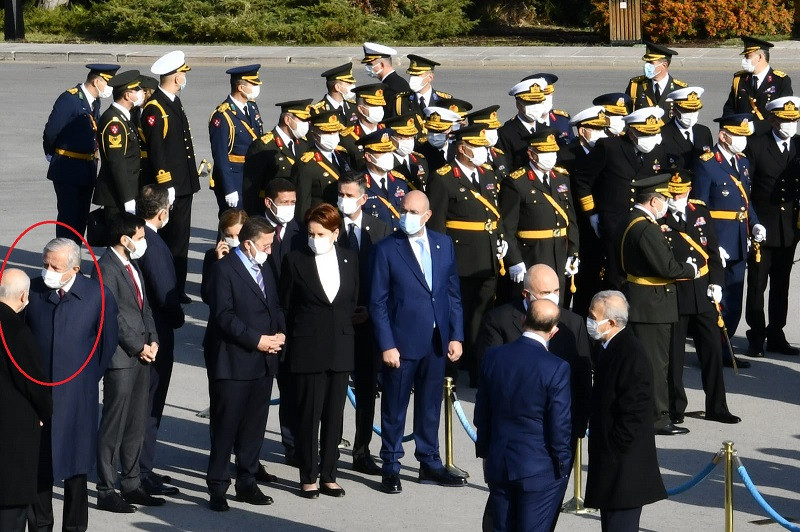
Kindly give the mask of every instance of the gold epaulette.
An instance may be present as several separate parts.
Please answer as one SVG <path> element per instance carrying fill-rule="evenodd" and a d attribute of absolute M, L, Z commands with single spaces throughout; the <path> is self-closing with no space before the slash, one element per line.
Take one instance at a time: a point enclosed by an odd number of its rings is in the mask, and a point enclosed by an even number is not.
<path fill-rule="evenodd" d="M 440 175 L 444 175 L 451 171 L 452 167 L 447 164 L 437 170 L 437 174 Z"/>
<path fill-rule="evenodd" d="M 396 93 L 396 97 L 399 98 L 412 94 L 412 92 L 410 91 L 404 91 Z"/>
<path fill-rule="evenodd" d="M 340 132 L 340 136 L 344 137 L 345 136 L 351 136 L 351 135 L 355 138 L 357 137 L 353 134 L 355 127 L 356 126 L 351 126 L 346 128 Z"/>
<path fill-rule="evenodd" d="M 688 199 L 689 203 L 705 206 L 706 206 L 706 203 L 704 201 L 697 199 Z"/>
<path fill-rule="evenodd" d="M 569 173 L 568 170 L 566 168 L 558 166 L 554 166 L 553 169 L 553 171 L 563 175 L 567 175 L 568 177 Z"/>
<path fill-rule="evenodd" d="M 260 137 L 260 139 L 264 144 L 271 142 L 274 138 L 274 133 L 270 131 L 266 134 Z"/>
<path fill-rule="evenodd" d="M 709 151 L 710 152 L 706 152 L 699 156 L 700 160 L 704 162 L 708 161 L 714 157 L 714 153 Z"/>
<path fill-rule="evenodd" d="M 319 102 L 310 106 L 313 109 L 317 111 L 324 110 L 326 103 L 324 99 Z"/>
<path fill-rule="evenodd" d="M 392 170 L 388 173 L 392 176 L 397 179 L 401 179 L 401 180 L 405 181 L 406 179 L 404 175 L 398 171 L 394 170 Z"/>
<path fill-rule="evenodd" d="M 312 159 L 314 158 L 314 152 L 310 151 L 303 154 L 300 159 L 302 163 L 307 163 Z"/>
<path fill-rule="evenodd" d="M 630 82 L 635 83 L 641 83 L 647 81 L 648 79 L 645 75 L 640 75 L 635 77 L 631 78 Z"/>
<path fill-rule="evenodd" d="M 417 157 L 422 159 L 426 159 L 425 155 L 421 153 L 414 151 L 410 152 Z"/>
<path fill-rule="evenodd" d="M 446 99 L 451 99 L 453 96 L 451 94 L 441 91 L 435 90 L 434 92 L 440 97 Z"/>
<path fill-rule="evenodd" d="M 741 70 L 734 73 L 733 77 L 741 77 L 745 75 L 749 74 L 749 72 L 745 70 Z"/>
<path fill-rule="evenodd" d="M 353 99 L 344 99 L 344 101 L 350 104 L 356 105 L 356 101 Z"/>
<path fill-rule="evenodd" d="M 784 72 L 779 70 L 773 70 L 773 74 L 781 78 L 785 77 L 788 75 Z"/>
<path fill-rule="evenodd" d="M 492 148 L 498 153 L 502 155 L 506 154 L 505 153 L 502 149 L 496 147 Z"/>
<path fill-rule="evenodd" d="M 682 88 L 684 88 L 688 86 L 688 84 L 680 80 L 673 78 L 673 80 L 672 80 L 674 84 Z"/>
<path fill-rule="evenodd" d="M 347 153 L 347 149 L 344 147 L 340 145 L 337 145 L 335 149 L 335 151 L 341 152 L 343 153 Z"/>
<path fill-rule="evenodd" d="M 487 170 L 493 170 L 493 168 L 491 164 L 485 163 L 481 165 L 481 167 Z"/>
<path fill-rule="evenodd" d="M 512 179 L 517 179 L 521 177 L 526 174 L 526 170 L 525 168 L 521 168 L 509 174 Z"/>
<path fill-rule="evenodd" d="M 73 87 L 65 91 L 72 95 L 77 94 L 79 89 L 77 87 Z"/>
<path fill-rule="evenodd" d="M 570 118 L 570 114 L 567 112 L 563 110 L 553 109 L 552 112 L 556 115 L 562 116 L 568 118 Z"/>
<path fill-rule="evenodd" d="M 229 109 L 230 109 L 230 104 L 227 102 L 225 102 L 223 103 L 217 107 L 217 111 L 221 113 L 223 113 Z"/>

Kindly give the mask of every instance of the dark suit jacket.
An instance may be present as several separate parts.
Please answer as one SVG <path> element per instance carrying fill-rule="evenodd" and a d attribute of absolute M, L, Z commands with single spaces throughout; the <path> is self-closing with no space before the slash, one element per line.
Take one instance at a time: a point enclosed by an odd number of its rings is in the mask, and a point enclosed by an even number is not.
<path fill-rule="evenodd" d="M 294 140 L 294 150 L 290 150 L 274 127 L 273 130 L 253 141 L 248 148 L 243 168 L 243 184 L 242 207 L 250 216 L 262 214 L 264 209 L 265 187 L 272 179 L 280 177 L 288 180 L 291 176 L 291 170 L 299 156 L 306 152 L 308 148 L 308 144 L 305 138 Z"/>
<path fill-rule="evenodd" d="M 709 128 L 701 124 L 695 124 L 692 128 L 692 142 L 687 140 L 673 118 L 662 129 L 662 146 L 665 153 L 676 156 L 680 162 L 679 164 L 684 168 L 691 169 L 696 159 L 705 152 L 710 151 L 714 144 L 714 139 Z"/>
<path fill-rule="evenodd" d="M 550 341 L 549 351 L 568 363 L 571 371 L 570 375 L 572 434 L 571 441 L 573 445 L 580 438 L 585 436 L 589 415 L 592 379 L 590 354 L 591 346 L 584 319 L 571 311 L 562 308 L 558 331 Z M 489 349 L 515 341 L 522 335 L 525 312 L 522 298 L 513 302 L 502 305 L 488 312 L 484 317 L 475 348 L 476 355 L 480 361 Z"/>
<path fill-rule="evenodd" d="M 280 296 L 287 318 L 287 348 L 286 357 L 289 371 L 293 373 L 319 373 L 327 371 L 345 372 L 352 371 L 355 345 L 352 318 L 357 303 L 359 286 L 358 255 L 350 249 L 335 248 L 339 269 L 340 287 L 333 301 L 329 301 L 324 291 L 317 269 L 314 253 L 307 247 L 292 252 L 285 258 L 280 281 Z"/>
<path fill-rule="evenodd" d="M 143 308 L 139 308 L 133 281 L 126 269 L 111 248 L 107 248 L 103 256 L 99 259 L 98 263 L 104 284 L 113 294 L 118 307 L 118 346 L 109 364 L 109 369 L 131 368 L 140 362 L 138 356 L 144 345 L 159 341 L 152 311 L 147 296 L 147 292 L 144 288 L 145 283 L 143 275 L 135 261 L 131 261 L 132 266 L 138 274 L 142 286 Z M 92 277 L 97 278 L 96 269 Z"/>
<path fill-rule="evenodd" d="M 145 227 L 145 237 L 148 245 L 146 254 L 137 261 L 144 276 L 144 284 L 159 334 L 168 329 L 177 329 L 183 325 L 185 318 L 184 313 L 179 301 L 175 270 L 171 254 L 166 244 L 158 233 L 149 227 Z"/>
<path fill-rule="evenodd" d="M 531 133 L 520 120 L 517 114 L 502 125 L 498 130 L 499 142 L 500 148 L 504 151 L 510 169 L 515 169 L 526 165 L 529 159 L 527 153 L 528 143 L 523 138 Z"/>
<path fill-rule="evenodd" d="M 366 215 L 362 209 L 362 221 L 360 246 L 357 251 L 359 263 L 359 287 L 358 306 L 368 306 L 369 298 L 370 268 L 370 260 L 374 244 L 378 242 L 393 232 L 389 225 L 375 217 Z M 349 241 L 347 231 L 348 218 L 344 216 L 344 221 L 340 230 L 338 241 L 339 247 L 349 249 Z"/>
<path fill-rule="evenodd" d="M 687 86 L 687 84 L 674 78 L 668 73 L 666 85 L 659 98 L 656 98 L 654 85 L 655 81 L 650 79 L 643 75 L 637 76 L 631 79 L 625 91 L 631 98 L 633 105 L 633 109 L 636 110 L 647 107 L 657 106 L 663 108 L 666 118 L 672 117 L 672 102 L 666 102 L 668 94 L 674 91 Z"/>
<path fill-rule="evenodd" d="M 486 459 L 485 476 L 488 484 L 525 479 L 533 479 L 543 482 L 568 477 L 572 455 L 570 444 L 570 374 L 568 364 L 549 352 L 533 338 L 521 337 L 512 343 L 492 349 L 484 357 L 480 371 L 480 384 L 476 394 L 474 421 L 477 429 L 476 456 Z"/>
<path fill-rule="evenodd" d="M 307 229 L 295 218 L 287 224 L 282 238 L 279 244 L 276 237 L 273 241 L 272 248 L 267 262 L 274 277 L 275 282 L 277 287 L 280 278 L 282 265 L 285 258 L 290 252 L 296 249 L 300 249 L 307 246 Z"/>
<path fill-rule="evenodd" d="M 628 327 L 612 338 L 607 348 L 599 354 L 596 367 L 590 421 L 589 460 L 585 502 L 588 507 L 604 509 L 625 509 L 638 507 L 667 498 L 659 469 L 652 418 L 653 407 L 652 368 L 643 346 Z"/>
<path fill-rule="evenodd" d="M 379 81 L 388 86 L 387 94 L 385 94 L 385 100 L 387 103 L 385 107 L 385 116 L 388 118 L 396 115 L 395 106 L 396 95 L 400 93 L 411 91 L 407 81 L 395 71 L 393 71 L 382 80 Z"/>
<path fill-rule="evenodd" d="M 17 364 L 32 377 L 41 381 L 47 381 L 40 366 L 38 350 L 32 333 L 20 316 L 4 303 L 0 303 L 0 323 L 8 351 L 0 344 L 0 414 L 0 473 L 0 477 L 6 480 L 0 484 L 0 506 L 25 506 L 37 500 L 37 472 L 39 468 L 39 452 L 41 433 L 40 420 L 49 424 L 52 411 L 52 403 L 48 388 L 34 383 L 25 377 L 9 359 L 9 350 Z"/>

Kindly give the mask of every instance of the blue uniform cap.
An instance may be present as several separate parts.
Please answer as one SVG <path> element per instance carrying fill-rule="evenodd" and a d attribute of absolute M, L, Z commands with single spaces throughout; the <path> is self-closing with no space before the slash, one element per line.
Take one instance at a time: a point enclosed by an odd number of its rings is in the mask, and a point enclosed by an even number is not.
<path fill-rule="evenodd" d="M 120 69 L 120 65 L 112 64 L 107 64 L 94 63 L 90 64 L 87 64 L 84 66 L 90 70 L 90 74 L 94 74 L 101 77 L 107 81 L 113 77 L 116 72 Z"/>
<path fill-rule="evenodd" d="M 242 79 L 256 85 L 263 84 L 259 78 L 258 72 L 261 67 L 261 64 L 252 64 L 250 65 L 246 65 L 230 68 L 225 73 L 230 75 L 232 80 Z"/>

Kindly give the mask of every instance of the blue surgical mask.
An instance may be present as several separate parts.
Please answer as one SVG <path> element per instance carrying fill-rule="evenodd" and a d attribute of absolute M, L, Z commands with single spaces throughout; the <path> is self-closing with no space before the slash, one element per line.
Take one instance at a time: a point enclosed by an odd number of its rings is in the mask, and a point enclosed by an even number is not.
<path fill-rule="evenodd" d="M 180 89 L 181 91 L 184 90 L 187 84 L 187 78 L 185 74 L 184 75 L 184 79 L 182 83 L 180 85 Z"/>
<path fill-rule="evenodd" d="M 373 70 L 373 66 L 368 64 L 366 66 L 365 64 L 365 69 L 369 77 L 374 78 L 378 78 L 378 76 Z"/>
<path fill-rule="evenodd" d="M 644 74 L 648 79 L 652 79 L 655 77 L 656 73 L 656 67 L 654 64 L 650 63 L 645 63 L 643 68 Z"/>
<path fill-rule="evenodd" d="M 403 213 L 400 218 L 399 224 L 402 231 L 408 235 L 415 235 L 422 229 L 423 225 L 421 220 L 423 215 L 408 213 Z"/>

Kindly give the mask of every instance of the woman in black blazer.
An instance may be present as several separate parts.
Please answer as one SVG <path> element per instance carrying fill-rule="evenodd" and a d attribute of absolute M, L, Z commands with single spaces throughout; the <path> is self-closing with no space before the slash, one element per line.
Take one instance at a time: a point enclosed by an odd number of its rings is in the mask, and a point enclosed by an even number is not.
<path fill-rule="evenodd" d="M 294 250 L 284 259 L 279 286 L 280 299 L 286 313 L 287 331 L 286 363 L 294 383 L 297 412 L 296 455 L 299 463 L 302 497 L 315 498 L 321 493 L 337 497 L 344 496 L 345 492 L 336 482 L 336 464 L 339 457 L 338 445 L 342 434 L 342 420 L 349 374 L 354 369 L 354 333 L 352 317 L 357 304 L 358 288 L 358 258 L 356 252 L 334 246 L 342 221 L 337 209 L 328 204 L 321 204 L 306 212 L 305 220 L 308 230 L 308 248 Z"/>
<path fill-rule="evenodd" d="M 239 246 L 238 236 L 244 222 L 248 219 L 248 215 L 243 209 L 231 208 L 223 212 L 219 219 L 217 243 L 215 247 L 208 250 L 205 254 L 203 262 L 201 282 L 201 298 L 204 303 L 208 304 L 209 293 L 209 273 L 214 263 L 226 255 L 232 250 Z"/>

